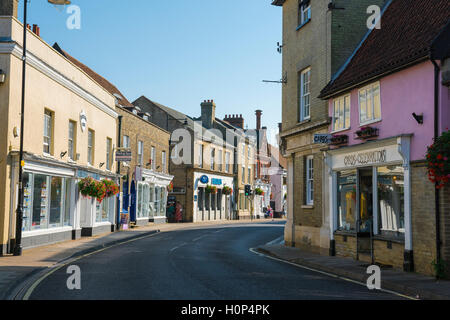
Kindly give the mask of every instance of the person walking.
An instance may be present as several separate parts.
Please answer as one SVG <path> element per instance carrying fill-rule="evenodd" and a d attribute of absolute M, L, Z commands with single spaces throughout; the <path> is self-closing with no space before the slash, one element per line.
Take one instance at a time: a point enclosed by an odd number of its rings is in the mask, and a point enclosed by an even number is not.
<path fill-rule="evenodd" d="M 181 204 L 178 200 L 176 204 L 175 215 L 175 222 L 178 223 L 182 221 L 182 215 L 183 209 Z"/>

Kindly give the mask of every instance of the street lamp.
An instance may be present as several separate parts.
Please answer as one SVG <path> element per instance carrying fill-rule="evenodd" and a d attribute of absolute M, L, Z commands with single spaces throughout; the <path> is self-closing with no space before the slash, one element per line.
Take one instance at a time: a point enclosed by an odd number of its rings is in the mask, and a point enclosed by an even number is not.
<path fill-rule="evenodd" d="M 16 234 L 15 243 L 13 251 L 13 256 L 20 256 L 22 253 L 22 236 L 23 214 L 24 187 L 23 184 L 23 169 L 24 165 L 23 156 L 24 120 L 25 98 L 26 61 L 27 53 L 27 14 L 28 0 L 24 0 L 24 11 L 23 34 L 23 55 L 22 59 L 23 63 L 22 68 L 22 85 L 21 108 L 21 116 L 20 139 L 19 169 L 19 175 L 18 179 L 19 183 L 18 199 L 18 203 L 16 213 Z M 48 0 L 49 3 L 56 5 L 66 5 L 72 3 L 68 0 Z"/>

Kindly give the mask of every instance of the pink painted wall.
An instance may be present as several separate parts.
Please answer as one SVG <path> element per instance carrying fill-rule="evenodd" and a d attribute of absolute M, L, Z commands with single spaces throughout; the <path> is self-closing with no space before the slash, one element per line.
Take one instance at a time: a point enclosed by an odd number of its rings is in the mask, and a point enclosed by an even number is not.
<path fill-rule="evenodd" d="M 402 134 L 413 134 L 411 142 L 411 161 L 425 159 L 425 155 L 427 150 L 427 146 L 433 144 L 434 130 L 434 68 L 431 62 L 427 61 L 400 71 L 391 75 L 385 77 L 380 80 L 381 107 L 381 121 L 368 125 L 379 129 L 379 135 L 378 139 L 388 138 Z M 351 125 L 349 130 L 341 131 L 334 134 L 347 134 L 349 137 L 349 145 L 361 144 L 365 140 L 356 140 L 354 132 L 361 128 L 359 121 L 359 112 L 358 89 L 351 90 Z M 446 120 L 442 122 L 443 128 L 446 123 L 450 128 L 449 109 L 450 98 L 447 88 L 442 86 L 441 95 L 441 107 L 447 111 L 440 113 Z M 418 124 L 412 115 L 413 112 L 424 115 L 424 125 Z M 332 99 L 329 100 L 329 113 L 331 117 L 333 113 Z"/>

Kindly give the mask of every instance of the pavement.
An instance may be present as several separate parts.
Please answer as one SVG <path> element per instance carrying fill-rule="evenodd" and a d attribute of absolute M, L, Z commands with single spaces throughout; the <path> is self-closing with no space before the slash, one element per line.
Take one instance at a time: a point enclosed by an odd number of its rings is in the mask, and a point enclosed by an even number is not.
<path fill-rule="evenodd" d="M 207 227 L 218 225 L 231 225 L 241 223 L 260 223 L 265 220 L 237 220 L 233 221 L 214 221 L 194 223 L 162 224 L 150 224 L 144 227 L 138 227 L 127 230 L 113 233 L 106 233 L 101 235 L 62 242 L 45 246 L 28 249 L 24 249 L 22 256 L 17 257 L 10 255 L 0 256 L 0 300 L 14 299 L 27 284 L 46 272 L 51 268 L 66 261 L 98 250 L 102 248 L 107 248 L 136 238 L 149 236 L 156 233 L 177 230 Z"/>
<path fill-rule="evenodd" d="M 339 257 L 333 257 L 310 252 L 298 248 L 288 247 L 281 243 L 270 243 L 256 248 L 256 251 L 274 258 L 279 259 L 300 266 L 323 272 L 362 283 L 365 283 L 370 275 L 367 272 L 368 264 L 364 262 L 355 260 L 351 258 Z M 381 268 L 381 289 L 397 292 L 413 298 L 424 300 L 450 300 L 450 280 L 436 280 L 435 278 L 415 273 L 410 273 L 391 268 Z"/>

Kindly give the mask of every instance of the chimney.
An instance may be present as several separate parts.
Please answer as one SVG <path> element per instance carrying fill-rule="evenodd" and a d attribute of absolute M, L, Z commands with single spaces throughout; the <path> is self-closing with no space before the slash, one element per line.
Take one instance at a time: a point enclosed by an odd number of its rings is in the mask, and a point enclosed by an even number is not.
<path fill-rule="evenodd" d="M 262 110 L 257 110 L 255 111 L 256 117 L 256 129 L 259 130 L 261 129 L 261 122 Z"/>
<path fill-rule="evenodd" d="M 18 4 L 19 0 L 1 0 L 0 3 L 0 16 L 13 16 L 16 18 L 18 18 Z"/>
<path fill-rule="evenodd" d="M 244 118 L 242 117 L 242 113 L 241 115 L 229 115 L 224 118 L 224 122 L 225 121 L 229 123 L 233 126 L 242 129 L 244 129 Z"/>
<path fill-rule="evenodd" d="M 215 119 L 215 112 L 216 106 L 213 100 L 204 100 L 204 101 L 201 105 L 201 118 L 202 124 L 205 128 L 210 129 L 213 127 L 213 123 Z"/>
<path fill-rule="evenodd" d="M 33 25 L 33 33 L 34 33 L 38 36 L 40 37 L 40 27 L 38 25 L 34 24 Z"/>

